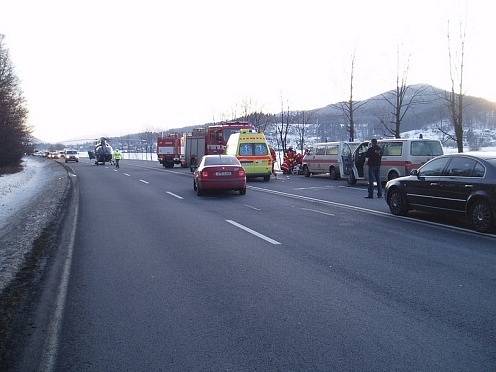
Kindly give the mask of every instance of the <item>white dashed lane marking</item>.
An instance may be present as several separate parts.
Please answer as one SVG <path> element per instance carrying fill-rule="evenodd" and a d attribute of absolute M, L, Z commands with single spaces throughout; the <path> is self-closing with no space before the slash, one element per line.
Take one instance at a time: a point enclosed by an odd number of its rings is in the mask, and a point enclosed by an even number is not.
<path fill-rule="evenodd" d="M 141 179 L 139 181 L 146 184 L 149 184 L 149 182 Z"/>
<path fill-rule="evenodd" d="M 335 214 L 322 211 L 313 209 L 305 208 L 301 208 L 301 210 L 310 211 L 317 213 L 319 213 L 325 215 L 331 216 L 335 216 Z"/>
<path fill-rule="evenodd" d="M 124 175 L 129 177 L 130 175 L 126 173 L 123 173 Z"/>
<path fill-rule="evenodd" d="M 294 190 L 309 190 L 328 189 L 332 189 L 337 187 L 335 186 L 316 186 L 314 187 L 304 187 L 294 188 Z"/>
<path fill-rule="evenodd" d="M 261 209 L 247 204 L 244 204 L 244 206 L 257 211 L 261 211 Z"/>
<path fill-rule="evenodd" d="M 169 191 L 166 192 L 166 193 L 176 198 L 180 199 L 184 199 L 184 198 L 180 196 Z"/>
<path fill-rule="evenodd" d="M 281 243 L 256 231 L 249 228 L 232 220 L 227 220 L 225 221 L 245 231 L 262 239 L 272 244 L 277 245 L 281 244 Z"/>

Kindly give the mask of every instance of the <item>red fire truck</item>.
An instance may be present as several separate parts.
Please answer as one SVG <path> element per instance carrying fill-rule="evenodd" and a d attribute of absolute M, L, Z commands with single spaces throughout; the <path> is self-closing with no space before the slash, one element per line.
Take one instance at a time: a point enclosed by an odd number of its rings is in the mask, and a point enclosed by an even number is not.
<path fill-rule="evenodd" d="M 217 154 L 223 154 L 225 151 L 227 142 L 231 134 L 238 132 L 242 129 L 256 129 L 253 125 L 248 122 L 235 121 L 231 122 L 226 122 L 215 125 L 212 125 L 208 127 L 206 135 L 206 155 Z"/>
<path fill-rule="evenodd" d="M 231 134 L 238 132 L 242 129 L 255 129 L 253 125 L 248 122 L 236 121 L 232 122 L 225 122 L 209 126 L 206 130 L 202 128 L 194 129 L 192 133 L 181 135 L 174 133 L 157 138 L 157 153 L 159 162 L 166 168 L 170 168 L 177 164 L 181 164 L 182 167 L 194 167 L 199 162 L 203 155 L 224 154 L 227 142 Z"/>
<path fill-rule="evenodd" d="M 181 146 L 181 135 L 174 133 L 172 134 L 168 134 L 161 137 L 157 138 L 157 156 L 160 163 L 166 168 L 172 168 L 176 164 L 180 164 Z"/>

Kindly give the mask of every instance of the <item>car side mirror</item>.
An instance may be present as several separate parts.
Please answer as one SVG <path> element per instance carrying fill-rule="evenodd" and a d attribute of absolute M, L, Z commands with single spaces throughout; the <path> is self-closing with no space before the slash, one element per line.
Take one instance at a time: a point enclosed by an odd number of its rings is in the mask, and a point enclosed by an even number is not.
<path fill-rule="evenodd" d="M 420 174 L 417 169 L 413 169 L 412 171 L 411 169 L 410 175 L 420 177 Z"/>

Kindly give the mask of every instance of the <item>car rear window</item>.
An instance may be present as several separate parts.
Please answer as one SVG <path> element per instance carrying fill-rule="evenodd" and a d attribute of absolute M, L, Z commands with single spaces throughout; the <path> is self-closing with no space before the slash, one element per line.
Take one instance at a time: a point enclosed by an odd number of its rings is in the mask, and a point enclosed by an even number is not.
<path fill-rule="evenodd" d="M 437 141 L 411 141 L 411 156 L 436 156 L 443 155 L 443 150 L 441 144 Z"/>
<path fill-rule="evenodd" d="M 268 155 L 268 149 L 266 144 L 264 143 L 242 143 L 239 147 L 239 155 L 242 156 L 259 156 Z"/>
<path fill-rule="evenodd" d="M 230 156 L 220 156 L 218 157 L 209 157 L 205 158 L 205 165 L 236 165 L 240 166 L 240 164 L 236 157 Z"/>

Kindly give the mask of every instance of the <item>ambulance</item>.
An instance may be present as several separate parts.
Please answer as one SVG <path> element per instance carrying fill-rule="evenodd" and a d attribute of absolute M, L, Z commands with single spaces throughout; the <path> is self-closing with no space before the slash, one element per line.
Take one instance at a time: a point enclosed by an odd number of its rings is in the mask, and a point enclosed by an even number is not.
<path fill-rule="evenodd" d="M 441 142 L 439 140 L 421 139 L 384 139 L 378 141 L 378 145 L 382 148 L 383 154 L 380 169 L 380 179 L 384 182 L 410 174 L 411 170 L 417 169 L 425 163 L 433 158 L 444 154 Z M 353 151 L 349 148 L 347 153 L 353 153 L 352 161 L 343 172 L 342 177 L 347 176 L 348 185 L 354 185 L 359 180 L 363 180 L 368 181 L 368 167 L 365 156 L 366 152 L 369 147 L 369 141 L 364 141 Z"/>
<path fill-rule="evenodd" d="M 226 154 L 236 156 L 245 170 L 247 178 L 263 177 L 264 181 L 269 181 L 272 170 L 272 159 L 264 133 L 258 133 L 252 129 L 240 129 L 240 132 L 231 134 L 227 143 L 226 150 Z"/>
<path fill-rule="evenodd" d="M 359 142 L 327 142 L 323 143 L 316 143 L 305 155 L 302 160 L 303 174 L 307 177 L 316 174 L 323 174 L 328 173 L 331 179 L 336 180 L 345 176 L 344 169 L 345 168 L 350 166 L 352 153 L 360 144 Z"/>

